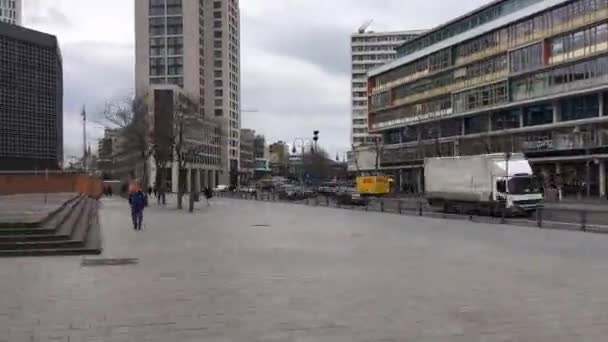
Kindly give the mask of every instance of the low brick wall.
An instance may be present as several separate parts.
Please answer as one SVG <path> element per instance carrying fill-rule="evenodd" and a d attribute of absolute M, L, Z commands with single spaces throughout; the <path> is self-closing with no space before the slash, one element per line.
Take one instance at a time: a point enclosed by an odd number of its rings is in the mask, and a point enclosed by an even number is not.
<path fill-rule="evenodd" d="M 15 194 L 40 193 L 50 193 L 73 192 L 87 194 L 94 198 L 99 198 L 103 192 L 102 180 L 82 174 L 49 174 L 48 176 L 42 175 L 28 175 L 14 174 L 4 175 L 0 174 L 0 195 Z"/>

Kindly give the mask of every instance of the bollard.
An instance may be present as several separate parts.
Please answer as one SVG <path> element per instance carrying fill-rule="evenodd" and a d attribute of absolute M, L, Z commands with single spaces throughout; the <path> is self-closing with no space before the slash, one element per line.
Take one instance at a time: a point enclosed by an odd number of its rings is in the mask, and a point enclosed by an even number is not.
<path fill-rule="evenodd" d="M 537 226 L 538 228 L 542 228 L 542 208 L 538 208 L 536 211 L 536 220 Z"/>
<path fill-rule="evenodd" d="M 419 216 L 423 216 L 422 202 L 420 201 L 418 201 L 418 212 Z"/>
<path fill-rule="evenodd" d="M 326 206 L 330 207 L 329 206 L 329 197 L 328 196 L 324 197 L 326 198 Z"/>
<path fill-rule="evenodd" d="M 583 210 L 581 212 L 580 210 L 581 225 L 581 229 L 582 231 L 586 231 L 587 229 L 587 212 Z"/>
<path fill-rule="evenodd" d="M 380 203 L 380 211 L 383 212 L 385 211 L 384 202 L 381 198 Z"/>
<path fill-rule="evenodd" d="M 401 214 L 402 214 L 402 201 L 399 200 L 398 203 L 398 213 Z"/>
<path fill-rule="evenodd" d="M 309 206 L 310 206 L 310 198 L 307 198 L 306 201 L 306 205 Z"/>

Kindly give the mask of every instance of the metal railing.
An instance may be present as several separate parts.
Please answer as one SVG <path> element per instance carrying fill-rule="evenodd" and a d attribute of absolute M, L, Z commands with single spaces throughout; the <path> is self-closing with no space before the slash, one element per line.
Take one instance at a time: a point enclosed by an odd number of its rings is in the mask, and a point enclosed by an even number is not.
<path fill-rule="evenodd" d="M 494 216 L 477 213 L 450 213 L 431 208 L 423 197 L 401 198 L 372 198 L 359 205 L 341 203 L 332 196 L 319 195 L 296 199 L 288 199 L 276 193 L 268 192 L 247 193 L 243 192 L 217 192 L 216 196 L 235 199 L 292 204 L 360 211 L 435 218 L 458 220 L 465 220 L 470 222 L 494 224 L 505 224 L 552 229 L 574 230 L 587 232 L 608 233 L 608 206 L 604 209 L 580 208 L 567 208 L 559 207 L 549 204 L 538 209 L 529 216 L 496 215 Z"/>

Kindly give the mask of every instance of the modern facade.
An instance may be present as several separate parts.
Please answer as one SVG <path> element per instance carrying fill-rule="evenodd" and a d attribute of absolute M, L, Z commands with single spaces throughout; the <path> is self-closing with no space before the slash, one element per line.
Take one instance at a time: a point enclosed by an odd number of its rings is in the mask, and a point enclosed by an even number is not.
<path fill-rule="evenodd" d="M 104 137 L 98 141 L 98 168 L 99 170 L 105 178 L 113 178 L 114 168 L 114 155 L 117 150 L 118 146 L 118 141 L 120 133 L 120 129 L 110 129 L 106 128 L 104 132 Z"/>
<path fill-rule="evenodd" d="M 222 167 L 226 152 L 223 148 L 225 139 L 221 125 L 218 121 L 208 118 L 180 119 L 180 113 L 184 94 L 179 86 L 157 85 L 152 87 L 152 95 L 148 99 L 149 116 L 151 135 L 157 144 L 156 152 L 152 158 L 149 167 L 151 171 L 151 179 L 155 180 L 155 184 L 170 183 L 170 191 L 177 192 L 180 187 L 183 191 L 200 190 L 206 187 L 212 188 L 221 183 Z M 181 145 L 180 151 L 176 150 L 178 145 Z M 181 154 L 181 160 L 177 158 Z M 170 140 L 174 141 L 173 146 Z"/>
<path fill-rule="evenodd" d="M 0 22 L 17 25 L 22 25 L 22 0 L 0 0 Z"/>
<path fill-rule="evenodd" d="M 362 29 L 357 33 L 351 34 L 351 145 L 357 146 L 372 143 L 374 138 L 368 134 L 367 117 L 367 71 L 375 67 L 382 65 L 387 62 L 394 60 L 396 55 L 395 48 L 405 42 L 419 35 L 422 31 L 378 32 L 367 32 Z"/>
<path fill-rule="evenodd" d="M 137 0 L 135 5 L 136 61 L 136 93 L 141 96 L 148 92 L 150 85 L 169 84 L 180 86 L 187 96 L 198 99 L 202 116 L 219 122 L 227 138 L 223 140 L 226 158 L 222 160 L 223 168 L 219 179 L 222 184 L 234 183 L 238 181 L 240 137 L 240 17 L 238 0 L 204 0 L 196 1 L 174 0 Z"/>
<path fill-rule="evenodd" d="M 289 146 L 286 142 L 282 141 L 277 141 L 269 146 L 269 164 L 273 175 L 278 176 L 286 176 L 289 174 L 290 152 Z"/>
<path fill-rule="evenodd" d="M 268 150 L 266 146 L 266 140 L 264 135 L 259 135 L 259 134 L 255 136 L 254 141 L 254 157 L 257 159 L 266 159 L 269 157 L 268 154 Z"/>
<path fill-rule="evenodd" d="M 398 47 L 396 60 L 369 72 L 369 128 L 372 133 L 382 134 L 385 144 L 381 158 L 382 169 L 394 175 L 403 190 L 421 191 L 424 186 L 422 171 L 424 157 L 468 155 L 497 152 L 524 152 L 548 189 L 558 188 L 565 193 L 584 193 L 604 196 L 606 192 L 606 160 L 608 156 L 608 111 L 606 105 L 608 82 L 608 0 L 503 0 L 494 2 L 436 28 Z"/>
<path fill-rule="evenodd" d="M 246 184 L 252 179 L 254 175 L 255 163 L 255 131 L 250 129 L 241 129 L 240 136 L 240 184 Z"/>
<path fill-rule="evenodd" d="M 59 169 L 63 163 L 63 85 L 62 60 L 58 42 L 55 36 L 14 25 L 0 22 L 0 169 L 23 170 Z"/>

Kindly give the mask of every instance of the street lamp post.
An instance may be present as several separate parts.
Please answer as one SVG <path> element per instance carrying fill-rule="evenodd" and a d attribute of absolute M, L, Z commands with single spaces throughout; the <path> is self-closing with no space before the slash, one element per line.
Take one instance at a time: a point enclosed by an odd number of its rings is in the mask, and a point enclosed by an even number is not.
<path fill-rule="evenodd" d="M 319 130 L 313 131 L 313 137 L 311 141 L 311 139 L 301 138 L 299 137 L 295 138 L 292 147 L 292 153 L 295 154 L 297 153 L 297 143 L 300 142 L 301 144 L 301 164 L 300 171 L 301 181 L 304 182 L 304 159 L 306 144 L 309 143 L 311 150 L 311 154 L 315 154 L 317 150 L 317 145 L 319 138 Z"/>

